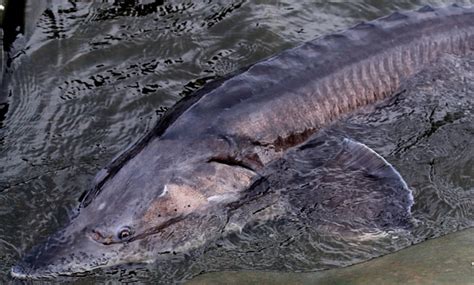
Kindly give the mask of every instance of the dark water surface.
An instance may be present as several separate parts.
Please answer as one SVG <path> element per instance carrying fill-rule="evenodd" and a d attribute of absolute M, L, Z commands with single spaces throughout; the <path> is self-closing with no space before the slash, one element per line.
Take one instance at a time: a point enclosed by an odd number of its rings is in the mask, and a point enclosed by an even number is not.
<path fill-rule="evenodd" d="M 15 50 L 6 88 L 8 112 L 0 115 L 0 283 L 10 282 L 9 269 L 25 250 L 55 231 L 67 222 L 81 195 L 89 186 L 93 177 L 108 161 L 151 128 L 167 108 L 211 80 L 320 35 L 350 26 L 362 20 L 372 19 L 400 9 L 413 9 L 425 4 L 439 5 L 455 3 L 451 1 L 359 1 L 355 3 L 321 3 L 317 1 L 205 1 L 106 1 L 102 3 L 54 1 L 38 20 L 36 30 L 25 43 L 23 50 Z M 430 101 L 412 101 L 393 109 L 382 109 L 370 116 L 361 115 L 359 125 L 341 123 L 341 129 L 374 148 L 397 167 L 415 193 L 414 214 L 421 224 L 415 237 L 400 237 L 400 244 L 394 243 L 386 252 L 405 246 L 409 243 L 459 230 L 473 225 L 474 158 L 472 142 L 474 138 L 472 88 L 464 96 L 452 94 Z M 314 269 L 351 264 L 359 259 L 349 255 L 339 260 L 322 260 Z M 160 281 L 160 275 L 146 272 L 130 280 Z M 94 280 L 106 280 L 107 274 L 76 281 L 85 284 Z M 315 256 L 313 261 L 300 261 L 305 271 L 319 257 Z M 203 260 L 204 266 L 195 269 L 191 275 L 216 266 L 207 266 Z M 328 248 L 328 252 L 342 252 L 342 248 Z M 373 245 L 369 244 L 360 250 L 367 253 Z M 447 64 L 462 64 L 458 58 Z M 461 4 L 473 4 L 472 1 L 455 1 Z M 305 244 L 305 238 L 300 238 L 299 245 Z M 252 263 L 239 268 L 253 268 Z M 240 254 L 242 264 L 247 259 Z"/>

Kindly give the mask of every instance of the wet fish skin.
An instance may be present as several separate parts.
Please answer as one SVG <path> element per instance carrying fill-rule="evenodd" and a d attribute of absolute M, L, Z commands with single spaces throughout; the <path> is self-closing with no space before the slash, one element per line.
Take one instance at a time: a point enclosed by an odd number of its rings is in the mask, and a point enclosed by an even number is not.
<path fill-rule="evenodd" d="M 103 267 L 133 262 L 147 262 L 164 259 L 172 252 L 182 252 L 198 247 L 219 236 L 226 225 L 226 206 L 238 200 L 267 166 L 293 147 L 300 145 L 324 126 L 361 107 L 378 102 L 399 90 L 405 80 L 436 61 L 443 53 L 466 54 L 474 51 L 474 8 L 450 7 L 431 9 L 425 8 L 415 12 L 399 12 L 378 20 L 360 24 L 346 31 L 320 38 L 262 61 L 239 72 L 209 85 L 175 106 L 156 127 L 152 132 L 119 156 L 97 176 L 93 189 L 84 195 L 79 214 L 66 228 L 33 250 L 11 273 L 16 277 L 29 278 L 73 274 Z M 124 230 L 129 231 L 126 239 L 119 239 Z"/>

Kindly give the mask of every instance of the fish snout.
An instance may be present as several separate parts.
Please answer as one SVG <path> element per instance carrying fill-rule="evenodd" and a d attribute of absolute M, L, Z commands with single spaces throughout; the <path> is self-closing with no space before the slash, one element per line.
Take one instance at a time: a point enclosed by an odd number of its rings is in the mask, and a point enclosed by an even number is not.
<path fill-rule="evenodd" d="M 25 258 L 10 268 L 10 273 L 13 278 L 22 279 L 34 279 L 47 278 L 51 278 L 57 276 L 49 269 L 51 269 L 48 265 L 47 261 L 43 263 L 43 260 L 38 259 L 33 255 L 26 256 Z"/>
<path fill-rule="evenodd" d="M 80 228 L 75 232 L 69 231 L 61 231 L 53 235 L 43 242 L 35 246 L 28 251 L 18 263 L 13 266 L 10 270 L 12 277 L 22 279 L 34 279 L 38 280 L 56 278 L 78 274 L 90 271 L 111 264 L 111 260 L 121 253 L 116 246 L 103 246 L 112 240 L 110 237 L 104 236 L 102 232 L 85 228 Z"/>

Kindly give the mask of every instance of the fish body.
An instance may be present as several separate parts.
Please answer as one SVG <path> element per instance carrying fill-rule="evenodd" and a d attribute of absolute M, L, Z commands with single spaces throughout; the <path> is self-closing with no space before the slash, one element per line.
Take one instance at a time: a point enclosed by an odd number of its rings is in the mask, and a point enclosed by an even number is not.
<path fill-rule="evenodd" d="M 32 250 L 21 263 L 12 268 L 12 276 L 24 278 L 38 278 L 79 273 L 99 268 L 129 263 L 155 262 L 174 252 L 186 252 L 222 235 L 228 228 L 227 210 L 248 200 L 248 192 L 262 176 L 268 166 L 281 158 L 290 150 L 305 144 L 309 138 L 334 121 L 365 106 L 377 103 L 399 91 L 406 80 L 435 62 L 445 53 L 464 55 L 474 51 L 474 8 L 452 6 L 443 8 L 425 7 L 415 12 L 398 12 L 386 17 L 357 25 L 345 31 L 319 38 L 278 54 L 209 84 L 183 100 L 168 112 L 151 132 L 117 157 L 97 175 L 92 188 L 82 196 L 79 214 L 65 228 Z M 408 217 L 413 198 L 406 184 L 396 170 L 386 161 L 367 147 L 351 140 L 343 140 L 340 151 L 329 164 L 338 169 L 349 169 L 357 176 L 360 168 L 392 190 L 390 198 L 396 200 L 388 216 L 399 215 L 398 223 Z"/>

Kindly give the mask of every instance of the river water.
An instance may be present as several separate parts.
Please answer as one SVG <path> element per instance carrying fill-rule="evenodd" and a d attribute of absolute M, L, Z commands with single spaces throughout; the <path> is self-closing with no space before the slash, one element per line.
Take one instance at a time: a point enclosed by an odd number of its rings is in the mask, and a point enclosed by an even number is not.
<path fill-rule="evenodd" d="M 0 283 L 10 282 L 9 269 L 28 248 L 63 226 L 78 203 L 79 196 L 89 187 L 94 175 L 113 157 L 149 130 L 166 110 L 182 97 L 188 95 L 209 81 L 315 37 L 399 10 L 414 9 L 426 4 L 440 6 L 454 1 L 358 1 L 354 3 L 332 3 L 309 1 L 206 1 L 197 1 L 53 1 L 37 21 L 35 30 L 27 37 L 18 36 L 11 54 L 12 61 L 4 79 L 3 96 L 8 96 L 0 112 Z M 432 99 L 421 96 L 419 101 L 411 101 L 410 96 L 401 94 L 400 104 L 356 116 L 351 123 L 343 122 L 335 128 L 371 146 L 395 165 L 415 193 L 414 216 L 420 224 L 413 235 L 401 237 L 385 251 L 377 251 L 377 256 L 419 241 L 473 226 L 474 149 L 470 143 L 474 139 L 472 85 L 464 95 L 450 94 Z M 340 260 L 315 261 L 317 257 L 302 262 L 301 270 L 322 269 L 346 265 L 368 258 L 371 254 L 354 257 L 349 254 Z M 131 281 L 155 282 L 164 280 L 148 270 L 135 276 L 125 278 Z M 101 282 L 109 278 L 121 279 L 115 275 L 97 275 L 75 281 L 79 283 Z M 220 269 L 200 260 L 203 266 L 182 275 L 191 276 L 202 271 Z M 447 59 L 445 74 L 464 61 L 457 59 Z M 235 268 L 251 269 L 254 265 L 242 263 Z M 413 89 L 430 88 L 415 82 Z M 167 280 L 181 280 L 178 273 Z M 473 4 L 472 1 L 456 1 L 460 4 Z"/>

